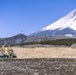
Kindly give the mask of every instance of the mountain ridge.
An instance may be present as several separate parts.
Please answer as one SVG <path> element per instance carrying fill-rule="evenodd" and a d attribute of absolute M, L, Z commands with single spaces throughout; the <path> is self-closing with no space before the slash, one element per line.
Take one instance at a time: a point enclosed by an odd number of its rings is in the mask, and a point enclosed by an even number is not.
<path fill-rule="evenodd" d="M 23 34 L 19 33 L 21 34 L 18 34 L 14 36 L 6 38 L 0 38 L 0 46 L 1 46 L 4 45 L 2 46 L 12 45 L 16 45 L 24 42 L 27 38 L 27 36 Z"/>

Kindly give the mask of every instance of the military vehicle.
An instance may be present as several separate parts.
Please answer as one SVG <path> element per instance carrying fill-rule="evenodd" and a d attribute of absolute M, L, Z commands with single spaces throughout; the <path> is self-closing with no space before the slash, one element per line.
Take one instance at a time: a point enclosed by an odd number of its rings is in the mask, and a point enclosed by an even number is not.
<path fill-rule="evenodd" d="M 0 48 L 0 58 L 4 58 L 5 56 L 5 50 L 3 46 Z"/>
<path fill-rule="evenodd" d="M 10 45 L 7 47 L 7 51 L 6 49 L 3 45 L 0 49 L 0 59 L 13 59 L 17 58 L 17 56 L 14 52 L 11 46 Z"/>

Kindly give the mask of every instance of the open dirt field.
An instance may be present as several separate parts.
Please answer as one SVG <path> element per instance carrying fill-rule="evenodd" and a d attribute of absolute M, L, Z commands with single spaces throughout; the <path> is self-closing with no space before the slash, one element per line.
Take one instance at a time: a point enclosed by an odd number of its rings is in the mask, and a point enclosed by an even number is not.
<path fill-rule="evenodd" d="M 30 48 L 14 47 L 13 48 L 14 52 L 18 55 L 16 56 L 20 59 L 6 59 L 0 60 L 0 75 L 76 75 L 76 49 L 73 49 L 69 47 L 42 47 Z"/>
<path fill-rule="evenodd" d="M 21 59 L 28 58 L 76 58 L 76 49 L 72 49 L 71 47 L 43 47 L 29 48 L 15 47 L 13 47 L 14 52 L 16 53 L 18 58 L 23 58 Z"/>
<path fill-rule="evenodd" d="M 63 59 L 59 58 L 61 59 L 23 59 L 9 60 L 0 60 L 0 75 L 76 75 L 76 59 Z"/>

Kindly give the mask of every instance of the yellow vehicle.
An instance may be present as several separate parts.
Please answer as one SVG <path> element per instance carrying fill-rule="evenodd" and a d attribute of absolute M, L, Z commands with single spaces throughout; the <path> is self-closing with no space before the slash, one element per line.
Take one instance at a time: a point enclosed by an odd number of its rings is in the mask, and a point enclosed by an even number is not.
<path fill-rule="evenodd" d="M 6 59 L 10 58 L 8 59 L 13 59 L 17 58 L 16 54 L 14 53 L 12 47 L 10 47 L 10 44 L 7 48 L 7 52 L 6 54 L 6 50 L 4 46 L 3 45 L 0 49 L 0 57 L 1 59 L 6 58 Z"/>

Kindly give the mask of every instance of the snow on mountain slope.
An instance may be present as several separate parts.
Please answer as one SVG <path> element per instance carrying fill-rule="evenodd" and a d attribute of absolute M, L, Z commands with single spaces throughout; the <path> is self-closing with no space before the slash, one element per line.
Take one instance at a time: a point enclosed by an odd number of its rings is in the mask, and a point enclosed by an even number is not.
<path fill-rule="evenodd" d="M 52 30 L 58 29 L 61 30 L 65 28 L 70 28 L 74 30 L 76 30 L 76 9 L 64 17 L 60 19 L 52 24 L 42 29 L 41 31 Z"/>
<path fill-rule="evenodd" d="M 38 41 L 52 40 L 61 39 L 72 38 L 76 38 L 76 9 L 74 10 L 67 15 L 55 22 L 46 27 L 41 30 L 34 33 L 28 36 L 27 40 L 25 41 L 27 42 L 31 42 L 35 41 L 40 42 Z"/>

